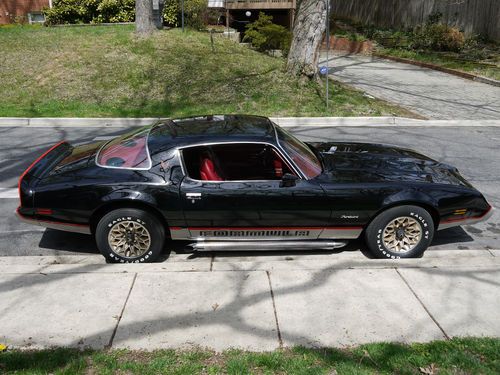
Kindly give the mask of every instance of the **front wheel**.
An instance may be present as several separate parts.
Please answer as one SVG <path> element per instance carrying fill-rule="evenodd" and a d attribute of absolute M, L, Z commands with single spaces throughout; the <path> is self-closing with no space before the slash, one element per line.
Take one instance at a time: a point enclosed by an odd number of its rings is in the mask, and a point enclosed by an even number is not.
<path fill-rule="evenodd" d="M 367 245 L 374 256 L 378 258 L 388 258 L 392 259 L 405 258 L 416 258 L 421 256 L 431 243 L 434 233 L 434 223 L 432 218 L 428 211 L 418 206 L 405 205 L 391 208 L 381 213 L 370 223 L 365 232 L 365 238 Z"/>
<path fill-rule="evenodd" d="M 100 251 L 109 262 L 118 263 L 142 263 L 155 261 L 159 256 L 163 248 L 165 237 L 165 231 L 159 220 L 153 215 L 145 211 L 136 209 L 119 209 L 111 212 L 102 217 L 97 226 L 95 236 L 97 245 Z"/>

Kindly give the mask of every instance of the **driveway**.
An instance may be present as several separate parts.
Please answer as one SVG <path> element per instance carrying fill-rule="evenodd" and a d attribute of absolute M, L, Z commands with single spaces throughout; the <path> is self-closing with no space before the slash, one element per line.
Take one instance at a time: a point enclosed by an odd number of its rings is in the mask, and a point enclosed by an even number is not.
<path fill-rule="evenodd" d="M 329 57 L 329 70 L 331 78 L 347 84 L 365 92 L 373 96 L 399 105 L 430 119 L 500 119 L 500 87 L 472 81 L 437 71 L 369 56 L 357 55 L 334 55 Z M 326 60 L 324 53 L 320 59 L 320 64 L 325 66 Z"/>

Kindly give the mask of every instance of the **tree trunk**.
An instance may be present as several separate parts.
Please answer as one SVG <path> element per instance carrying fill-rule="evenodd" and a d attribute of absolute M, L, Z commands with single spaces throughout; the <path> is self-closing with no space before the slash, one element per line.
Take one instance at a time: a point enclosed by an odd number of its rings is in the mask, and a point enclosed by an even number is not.
<path fill-rule="evenodd" d="M 140 35 L 146 35 L 152 33 L 156 28 L 154 21 L 153 14 L 153 9 L 152 0 L 136 0 L 135 4 L 136 14 L 135 21 L 136 33 Z"/>
<path fill-rule="evenodd" d="M 325 30 L 327 0 L 302 0 L 299 5 L 293 29 L 293 36 L 287 63 L 287 69 L 289 73 L 300 76 L 304 75 L 312 79 L 317 73 L 318 58 L 319 56 L 319 48 L 322 41 Z"/>

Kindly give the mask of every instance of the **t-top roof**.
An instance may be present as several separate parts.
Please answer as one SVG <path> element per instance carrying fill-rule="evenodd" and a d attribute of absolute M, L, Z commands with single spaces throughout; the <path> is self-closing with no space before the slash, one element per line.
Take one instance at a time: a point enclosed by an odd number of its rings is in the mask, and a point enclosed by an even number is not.
<path fill-rule="evenodd" d="M 273 126 L 268 118 L 259 116 L 243 115 L 211 115 L 207 116 L 184 118 L 176 119 L 172 120 L 173 123 L 174 137 L 193 136 L 210 136 L 233 135 L 241 136 L 241 135 L 264 136 L 269 136 L 274 134 Z"/>
<path fill-rule="evenodd" d="M 271 142 L 275 140 L 275 132 L 273 124 L 268 118 L 259 116 L 247 115 L 208 115 L 206 116 L 160 120 L 152 127 L 149 139 L 150 148 L 155 149 L 165 149 L 177 145 L 181 145 L 194 144 L 202 142 L 215 142 L 232 140 L 243 141 L 254 141 L 258 140 Z"/>

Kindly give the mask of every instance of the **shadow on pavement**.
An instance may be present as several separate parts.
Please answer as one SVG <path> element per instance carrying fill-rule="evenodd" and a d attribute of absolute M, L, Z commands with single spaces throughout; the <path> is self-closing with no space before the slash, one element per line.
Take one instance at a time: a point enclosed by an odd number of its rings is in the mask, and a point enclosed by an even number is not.
<path fill-rule="evenodd" d="M 459 243 L 469 242 L 473 242 L 474 238 L 469 235 L 463 228 L 458 226 L 459 227 L 454 227 L 446 229 L 440 231 L 436 231 L 433 241 L 431 246 L 452 244 Z"/>
<path fill-rule="evenodd" d="M 99 253 L 93 237 L 89 235 L 83 234 L 59 231 L 50 229 L 45 229 L 39 243 L 39 247 L 41 248 L 53 250 L 64 251 L 75 253 L 84 253 L 86 254 Z"/>

